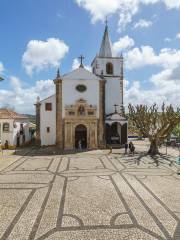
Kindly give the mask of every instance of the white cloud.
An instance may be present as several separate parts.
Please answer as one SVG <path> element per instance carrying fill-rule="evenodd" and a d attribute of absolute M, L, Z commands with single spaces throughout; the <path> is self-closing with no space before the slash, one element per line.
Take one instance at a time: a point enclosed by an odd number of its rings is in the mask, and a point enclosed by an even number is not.
<path fill-rule="evenodd" d="M 135 48 L 127 54 L 127 66 L 131 69 L 142 67 L 149 65 L 155 65 L 162 68 L 162 69 L 159 73 L 152 75 L 148 81 L 152 87 L 149 89 L 144 89 L 139 81 L 135 81 L 131 84 L 129 84 L 129 87 L 126 92 L 126 103 L 141 104 L 145 104 L 150 105 L 154 103 L 160 105 L 164 102 L 167 104 L 172 104 L 176 107 L 180 106 L 180 97 L 179 99 L 180 93 L 180 50 L 170 49 L 162 49 L 157 55 L 151 46 L 143 46 L 140 48 Z"/>
<path fill-rule="evenodd" d="M 180 39 L 180 33 L 177 33 L 176 36 L 177 39 Z"/>
<path fill-rule="evenodd" d="M 152 21 L 148 21 L 144 19 L 140 19 L 139 21 L 134 24 L 134 28 L 147 28 L 151 26 L 152 26 L 153 22 Z"/>
<path fill-rule="evenodd" d="M 165 104 L 171 104 L 175 107 L 177 107 L 180 105 L 179 96 L 180 89 L 180 85 L 173 81 L 164 81 L 162 78 L 161 81 L 156 82 L 156 84 L 152 86 L 152 89 L 144 89 L 141 85 L 139 81 L 135 81 L 131 84 L 128 86 L 130 86 L 125 92 L 125 99 L 126 106 L 127 108 L 128 103 L 132 103 L 134 105 L 139 104 L 152 105 L 153 103 L 157 103 L 160 107 L 164 101 Z"/>
<path fill-rule="evenodd" d="M 16 77 L 12 76 L 10 77 L 10 81 L 12 88 L 12 90 L 6 90 L 0 89 L 0 107 L 9 105 L 8 106 L 10 107 L 21 113 L 34 113 L 35 109 L 34 104 L 36 100 L 37 96 L 40 96 L 41 100 L 55 93 L 54 84 L 52 80 L 40 80 L 36 82 L 34 86 L 29 87 L 25 87 L 21 86 L 23 85 L 21 81 Z"/>
<path fill-rule="evenodd" d="M 50 38 L 45 41 L 32 40 L 28 43 L 27 48 L 22 58 L 22 63 L 25 68 L 27 73 L 30 75 L 35 71 L 39 71 L 49 67 L 55 67 L 59 66 L 60 62 L 64 57 L 70 48 L 61 40 L 53 38 Z"/>
<path fill-rule="evenodd" d="M 72 66 L 72 70 L 74 70 L 78 68 L 79 68 L 80 64 L 79 60 L 76 58 L 73 60 Z M 91 72 L 92 71 L 91 66 L 87 65 L 85 65 L 84 68 Z"/>
<path fill-rule="evenodd" d="M 167 37 L 167 38 L 164 39 L 165 42 L 171 42 L 172 40 L 172 39 Z"/>
<path fill-rule="evenodd" d="M 11 86 L 13 87 L 16 92 L 23 90 L 22 89 L 22 87 L 20 79 L 14 76 L 11 76 L 10 79 Z"/>
<path fill-rule="evenodd" d="M 150 79 L 150 80 L 154 85 L 158 86 L 162 85 L 160 86 L 167 86 L 167 84 L 174 82 L 174 84 L 180 85 L 180 64 L 178 67 L 174 68 L 168 68 L 164 70 L 163 70 L 159 73 L 158 74 L 154 74 Z"/>
<path fill-rule="evenodd" d="M 4 69 L 4 66 L 2 62 L 0 62 L 0 73 L 3 73 Z"/>
<path fill-rule="evenodd" d="M 168 9 L 177 8 L 175 9 L 180 8 L 180 0 L 163 0 L 163 1 Z"/>
<path fill-rule="evenodd" d="M 118 26 L 120 31 L 122 31 L 126 26 L 126 25 L 132 21 L 132 17 L 139 11 L 140 5 L 144 4 L 145 5 L 154 4 L 158 2 L 163 2 L 165 5 L 167 9 L 180 8 L 180 0 L 110 0 L 75 0 L 78 5 L 79 6 L 90 12 L 91 18 L 92 23 L 94 23 L 100 20 L 100 21 L 104 21 L 105 17 L 108 15 L 117 14 L 119 15 L 119 19 Z"/>
<path fill-rule="evenodd" d="M 160 53 L 158 54 L 155 53 L 154 49 L 150 46 L 143 46 L 140 48 L 132 48 L 134 49 L 128 51 L 125 55 L 126 63 L 127 68 L 132 69 L 138 68 L 150 65 L 154 65 L 163 67 L 164 68 L 176 68 L 180 63 L 180 50 L 173 49 L 167 48 L 161 49 Z"/>
<path fill-rule="evenodd" d="M 117 55 L 123 51 L 121 50 L 123 50 L 133 47 L 134 45 L 135 44 L 133 39 L 126 35 L 127 36 L 125 36 L 121 38 L 120 37 L 118 41 L 113 43 L 113 49 L 114 55 Z"/>

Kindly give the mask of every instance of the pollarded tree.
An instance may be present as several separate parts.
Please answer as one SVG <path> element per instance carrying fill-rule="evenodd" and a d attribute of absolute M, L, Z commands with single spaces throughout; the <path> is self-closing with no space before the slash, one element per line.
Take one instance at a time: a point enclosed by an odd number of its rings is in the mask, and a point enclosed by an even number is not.
<path fill-rule="evenodd" d="M 158 148 L 161 143 L 172 133 L 172 131 L 179 122 L 180 124 L 180 109 L 179 107 L 176 111 L 172 106 L 172 105 L 165 107 L 165 104 L 162 105 L 162 107 L 161 111 L 158 111 L 158 108 L 156 104 L 150 107 L 143 105 L 131 106 L 133 105 L 129 104 L 129 117 L 134 124 L 140 131 L 142 135 L 148 137 L 150 142 L 150 148 L 148 152 L 149 154 L 154 155 L 158 153 Z"/>
<path fill-rule="evenodd" d="M 172 132 L 175 136 L 180 137 L 180 122 L 173 130 Z"/>

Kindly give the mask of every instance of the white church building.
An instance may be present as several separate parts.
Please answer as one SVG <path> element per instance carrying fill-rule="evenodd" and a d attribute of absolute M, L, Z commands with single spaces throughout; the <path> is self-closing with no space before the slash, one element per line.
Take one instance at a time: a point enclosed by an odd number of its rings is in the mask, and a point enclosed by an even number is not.
<path fill-rule="evenodd" d="M 99 53 L 95 57 L 91 64 L 92 72 L 85 69 L 83 65 L 83 58 L 81 55 L 81 65 L 75 70 L 62 76 L 61 76 L 58 69 L 56 79 L 54 80 L 55 88 L 55 94 L 43 100 L 37 99 L 36 105 L 37 134 L 36 134 L 38 143 L 43 146 L 57 145 L 61 149 L 74 149 L 78 148 L 91 149 L 104 148 L 108 145 L 117 146 L 124 145 L 127 141 L 127 120 L 124 114 L 123 91 L 123 56 L 118 57 L 114 57 L 112 51 L 111 42 L 109 36 L 107 23 L 106 25 Z"/>

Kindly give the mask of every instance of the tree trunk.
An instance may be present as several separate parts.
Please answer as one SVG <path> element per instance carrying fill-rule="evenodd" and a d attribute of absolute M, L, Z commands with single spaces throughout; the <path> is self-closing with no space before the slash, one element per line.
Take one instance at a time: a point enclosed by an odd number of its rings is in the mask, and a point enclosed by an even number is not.
<path fill-rule="evenodd" d="M 148 153 L 148 154 L 153 155 L 155 155 L 159 153 L 158 146 L 158 141 L 156 140 L 152 140 L 150 146 Z"/>

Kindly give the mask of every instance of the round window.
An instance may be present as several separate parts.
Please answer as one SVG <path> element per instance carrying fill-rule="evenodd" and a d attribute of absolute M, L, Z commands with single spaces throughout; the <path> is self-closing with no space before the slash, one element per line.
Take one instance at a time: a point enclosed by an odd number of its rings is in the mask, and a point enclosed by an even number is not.
<path fill-rule="evenodd" d="M 85 92 L 87 89 L 88 88 L 84 85 L 81 84 L 76 86 L 76 90 L 80 92 Z"/>

